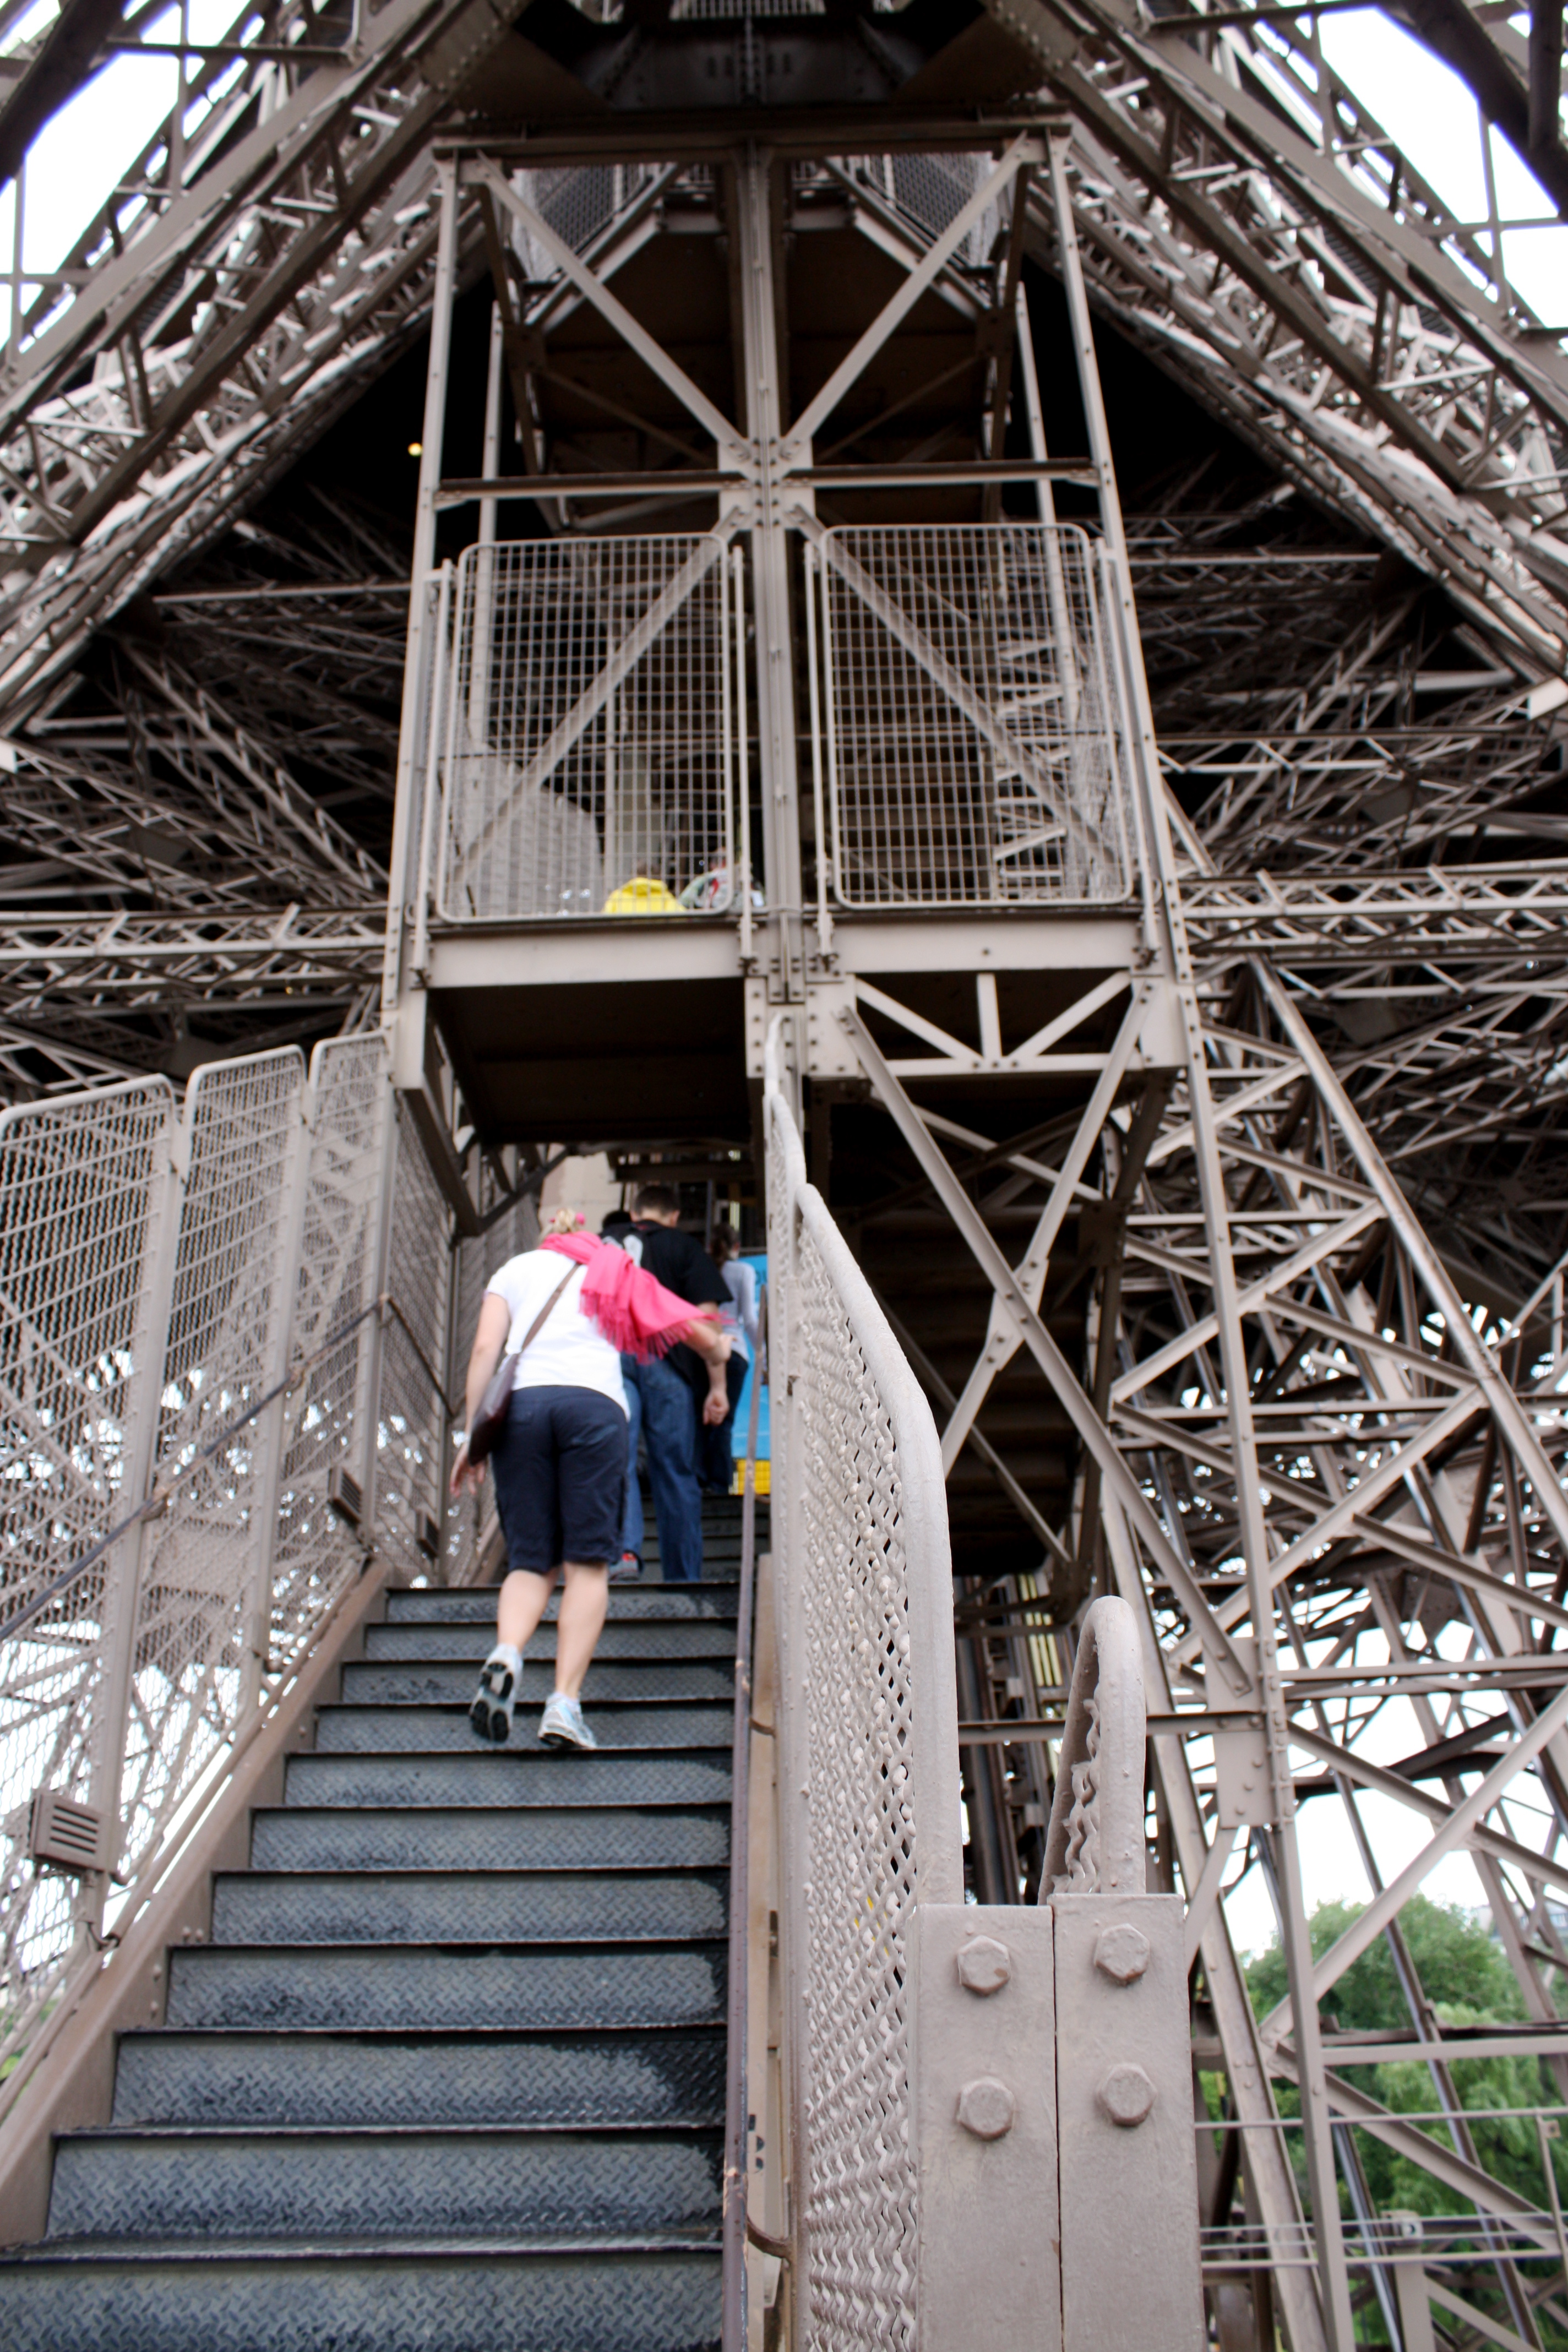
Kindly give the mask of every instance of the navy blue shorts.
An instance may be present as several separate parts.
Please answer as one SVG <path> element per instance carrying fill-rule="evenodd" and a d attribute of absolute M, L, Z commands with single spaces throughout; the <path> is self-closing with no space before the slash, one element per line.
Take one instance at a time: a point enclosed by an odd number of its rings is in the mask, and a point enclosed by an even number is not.
<path fill-rule="evenodd" d="M 505 1426 L 491 1454 L 498 1507 L 510 1570 L 543 1573 L 566 1559 L 589 1563 L 618 1557 L 627 1451 L 626 1413 L 613 1400 L 589 1388 L 552 1385 L 514 1390 Z"/>

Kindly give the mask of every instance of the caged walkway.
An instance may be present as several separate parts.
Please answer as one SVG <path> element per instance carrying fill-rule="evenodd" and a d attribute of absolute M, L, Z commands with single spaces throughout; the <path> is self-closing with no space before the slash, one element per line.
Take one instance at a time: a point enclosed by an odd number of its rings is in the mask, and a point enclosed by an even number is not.
<path fill-rule="evenodd" d="M 59 2137 L 46 2240 L 0 2262 L 0 2339 L 14 2352 L 217 2352 L 256 2343 L 259 2310 L 271 2352 L 403 2352 L 446 2342 L 505 2350 L 623 2345 L 630 2309 L 645 2352 L 684 2352 L 719 2341 L 731 1727 L 740 1504 L 709 1504 L 710 1583 L 612 1588 L 609 1621 L 584 1692 L 602 1752 L 580 1757 L 541 1750 L 532 1729 L 550 1686 L 553 1613 L 531 1650 L 510 1748 L 480 1749 L 466 1721 L 475 1675 L 494 1634 L 491 1589 L 394 1591 L 315 1720 L 313 1748 L 288 1760 L 281 1805 L 253 1812 L 248 1868 L 214 1879 L 211 1945 L 170 1952 L 166 2024 L 120 2037 L 110 2125 Z"/>

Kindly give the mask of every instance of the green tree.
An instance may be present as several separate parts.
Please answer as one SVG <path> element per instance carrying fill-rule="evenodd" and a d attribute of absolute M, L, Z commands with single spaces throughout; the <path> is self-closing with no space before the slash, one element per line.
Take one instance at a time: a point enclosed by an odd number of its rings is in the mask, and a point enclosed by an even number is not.
<path fill-rule="evenodd" d="M 1416 1896 L 1399 1914 L 1405 1941 L 1425 1993 L 1447 2027 L 1521 2022 L 1526 2014 L 1517 1981 L 1499 1942 L 1463 1913 Z M 1486 2110 L 1526 2110 L 1559 2103 L 1542 2062 L 1531 2057 L 1452 2059 L 1453 2085 L 1460 2105 L 1468 2112 L 1476 2155 L 1484 2168 L 1539 2206 L 1545 2196 L 1537 2126 L 1529 2112 L 1489 2116 Z M 1404 2032 L 1413 2025 L 1386 1936 L 1379 1936 L 1340 1978 L 1319 2008 L 1325 2031 Z M 1374 2210 L 1412 2210 L 1430 2215 L 1469 2212 L 1472 2202 L 1366 2132 L 1356 2132 L 1356 2144 Z M 1394 2112 L 1429 2117 L 1441 2103 L 1429 2068 L 1418 2060 L 1359 2068 L 1332 2054 L 1334 2070 Z M 1256 2014 L 1264 2018 L 1287 1993 L 1284 1955 L 1278 1942 L 1247 1964 L 1246 1975 Z M 1360 1915 L 1363 1906 L 1335 1902 L 1320 1905 L 1309 1922 L 1313 1958 L 1321 1958 Z M 1568 2200 L 1568 2147 L 1557 2142 L 1552 2156 L 1561 2192 Z M 1465 2290 L 1502 2315 L 1487 2273 Z M 1384 2340 L 1373 2305 L 1359 2314 L 1364 2342 Z M 1300 2105 L 1293 2089 L 1278 2085 L 1281 2115 L 1299 2115 Z M 1444 2124 L 1424 2121 L 1415 2127 L 1447 2147 L 1453 2143 Z M 1349 2218 L 1349 2202 L 1342 2184 L 1342 2210 Z M 1545 2339 L 1559 2346 L 1564 2337 L 1554 2331 Z"/>

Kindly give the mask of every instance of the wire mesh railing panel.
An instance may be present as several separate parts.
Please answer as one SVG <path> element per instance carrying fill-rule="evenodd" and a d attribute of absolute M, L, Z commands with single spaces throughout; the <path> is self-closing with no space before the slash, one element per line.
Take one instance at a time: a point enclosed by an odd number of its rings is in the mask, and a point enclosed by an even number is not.
<path fill-rule="evenodd" d="M 376 1355 L 383 1346 L 384 1549 L 421 1570 L 419 1512 L 429 1513 L 444 1412 L 433 1364 L 444 1360 L 449 1217 L 412 1133 L 395 1200 L 402 1224 L 390 1254 L 405 1320 L 375 1321 L 391 1121 L 387 1045 L 380 1034 L 341 1039 L 317 1049 L 310 1086 L 294 1049 L 208 1067 L 193 1079 L 182 1118 L 163 1078 L 23 1108 L 0 1117 L 0 1467 L 6 1504 L 0 1553 L 0 2113 L 8 2110 L 50 2033 L 70 2013 L 62 1989 L 98 1967 L 108 1885 L 102 1871 L 62 1873 L 30 1859 L 30 1800 L 47 1790 L 99 1813 L 129 1917 L 200 1811 L 232 1751 L 361 1570 L 363 1545 L 327 1507 L 329 1473 L 342 1465 L 362 1479 L 372 1450 Z"/>
<path fill-rule="evenodd" d="M 798 1454 L 788 1465 L 801 1502 L 803 1681 L 812 1795 L 806 2026 L 810 2040 L 808 2225 L 812 2252 L 813 2344 L 912 2344 L 916 2243 L 904 1921 L 914 1896 L 915 1825 L 907 1790 L 910 1705 L 905 1565 L 898 1528 L 900 1500 L 891 1434 L 841 1305 L 808 1233 L 801 1235 L 791 1365 L 808 1400 L 800 1416 Z"/>
<path fill-rule="evenodd" d="M 445 1501 L 442 1453 L 447 1414 L 443 1385 L 448 1351 L 447 1309 L 452 1265 L 447 1242 L 451 1217 L 410 1116 L 400 1108 L 395 1130 L 396 1155 L 387 1263 L 387 1291 L 393 1308 L 384 1320 L 376 1444 L 376 1522 L 381 1547 L 412 1576 L 427 1577 L 438 1561 Z"/>
<path fill-rule="evenodd" d="M 1007 523 L 984 526 L 845 529 L 819 541 L 824 583 L 826 743 L 835 892 L 849 907 L 1066 904 L 1121 900 L 1131 891 L 1130 753 L 1114 691 L 1087 534 L 1072 526 Z"/>
<path fill-rule="evenodd" d="M 907 1944 L 915 1900 L 961 1900 L 956 1712 L 952 1693 L 952 1584 L 939 1447 L 930 1414 L 819 1195 L 805 1181 L 798 1136 L 779 1092 L 769 1090 L 768 1180 L 773 1408 L 773 1545 L 781 1649 L 780 1779 L 784 1806 L 787 1995 L 804 2341 L 825 2351 L 915 2344 L 918 2208 L 910 2085 L 911 1990 Z"/>
<path fill-rule="evenodd" d="M 74 1578 L 69 1570 L 123 1511 L 132 1412 L 156 1374 L 146 1360 L 156 1344 L 149 1291 L 176 1104 L 167 1080 L 152 1078 L 84 1096 L 23 1107 L 0 1116 L 0 1625 L 18 1628 L 0 1649 L 0 2058 L 23 2036 L 57 1984 L 75 1942 L 73 1887 L 65 1878 L 34 1873 L 26 1864 L 29 1801 L 43 1787 L 88 1802 L 105 1737 L 98 1707 L 104 1592 L 115 1562 L 109 1554 Z"/>
<path fill-rule="evenodd" d="M 184 1124 L 189 1153 L 162 1377 L 155 1479 L 161 1486 L 181 1475 L 179 1507 L 150 1523 L 143 1538 L 121 1799 L 125 1827 L 120 1864 L 132 1876 L 216 1751 L 231 1739 L 259 1684 L 263 1571 L 273 1485 L 266 1453 L 273 1423 L 258 1414 L 213 1449 L 209 1444 L 254 1408 L 283 1374 L 291 1301 L 293 1183 L 302 1142 L 304 1066 L 295 1048 L 204 1068 L 191 1082 Z"/>
<path fill-rule="evenodd" d="M 284 1431 L 270 1579 L 269 1668 L 281 1672 L 309 1647 L 313 1631 L 361 1571 L 362 1552 L 350 1529 L 327 1506 L 329 1477 L 339 1467 L 363 1482 L 365 1398 L 371 1375 L 373 1330 L 364 1315 L 375 1294 L 377 1225 L 387 1126 L 387 1054 L 381 1034 L 323 1042 L 312 1055 L 310 1151 L 300 1245 L 293 1352 L 296 1360 L 316 1359 L 289 1399 Z"/>
<path fill-rule="evenodd" d="M 716 535 L 541 541 L 468 549 L 460 562 L 442 757 L 445 816 L 437 903 L 447 921 L 505 920 L 617 913 L 722 912 L 734 899 L 728 572 Z"/>

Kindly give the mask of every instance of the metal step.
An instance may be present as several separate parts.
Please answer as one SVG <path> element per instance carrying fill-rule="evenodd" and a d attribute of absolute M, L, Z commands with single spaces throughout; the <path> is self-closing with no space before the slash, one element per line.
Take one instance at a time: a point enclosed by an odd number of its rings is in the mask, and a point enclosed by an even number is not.
<path fill-rule="evenodd" d="M 572 2027 L 707 2023 L 725 2014 L 727 1945 L 715 1940 L 669 1945 L 650 1941 L 498 1949 L 482 1945 L 442 1948 L 318 1946 L 174 1948 L 171 1951 L 167 2021 L 171 2026 L 285 2029 Z"/>
<path fill-rule="evenodd" d="M 312 1807 L 306 1803 L 253 1814 L 251 1866 L 289 1872 L 373 1870 L 728 1866 L 730 1828 L 728 1805 L 637 1809 L 589 1802 L 570 1806 L 488 1806 Z"/>
<path fill-rule="evenodd" d="M 335 2126 L 651 2124 L 721 2125 L 725 2102 L 725 2029 L 712 2028 L 468 2034 L 356 2034 L 143 2031 L 121 2037 L 112 2118 L 116 2125 Z"/>
<path fill-rule="evenodd" d="M 608 1701 L 733 1700 L 733 1670 L 727 1659 L 691 1661 L 647 1660 L 604 1664 L 595 1660 L 583 1690 L 584 1704 L 591 1708 Z M 468 1706 L 476 1692 L 476 1675 L 472 1664 L 462 1662 L 416 1664 L 356 1662 L 343 1668 L 342 1702 L 356 1706 L 425 1704 Z M 542 1706 L 554 1685 L 551 1663 L 531 1657 L 525 1660 L 519 1707 Z"/>
<path fill-rule="evenodd" d="M 290 2240 L 319 2244 L 325 2238 L 496 2238 L 524 2226 L 531 2235 L 561 2239 L 609 2233 L 694 2232 L 717 2224 L 721 2202 L 722 2137 L 711 2129 L 576 2132 L 525 2127 L 510 2131 L 171 2132 L 103 2130 L 66 2135 L 57 2144 L 47 2240 Z"/>
<path fill-rule="evenodd" d="M 702 2249 L 660 2251 L 634 2245 L 583 2251 L 518 2251 L 454 2256 L 443 2248 L 232 2259 L 72 2258 L 57 2252 L 0 2263 L 0 2338 L 11 2352 L 718 2352 L 721 2277 L 718 2254 Z"/>
<path fill-rule="evenodd" d="M 732 1661 L 735 1648 L 734 1617 L 695 1617 L 606 1622 L 595 1651 L 595 1664 L 602 1661 L 722 1658 Z M 496 1641 L 494 1604 L 470 1618 L 447 1620 L 433 1617 L 367 1626 L 365 1655 L 370 1660 L 472 1660 L 477 1669 Z M 528 1646 L 528 1663 L 555 1660 L 555 1628 L 542 1626 Z M 464 1596 L 441 1594 L 442 1601 L 452 1601 Z"/>
<path fill-rule="evenodd" d="M 468 1753 L 490 1745 L 479 1739 L 469 1722 L 468 1706 L 330 1705 L 317 1708 L 315 1753 Z M 591 1728 L 601 1748 L 729 1748 L 732 1741 L 733 1708 L 732 1700 L 652 1703 L 620 1700 L 596 1704 L 585 1693 L 584 1705 Z M 541 1709 L 527 1707 L 515 1711 L 508 1746 L 518 1750 L 537 1749 Z"/>
<path fill-rule="evenodd" d="M 216 1945 L 426 1943 L 701 1937 L 723 1935 L 727 1923 L 728 1875 L 645 1872 L 608 1873 L 602 1869 L 563 1873 L 487 1872 L 224 1874 L 216 1878 L 211 1941 Z"/>
<path fill-rule="evenodd" d="M 417 1755 L 301 1754 L 289 1759 L 285 1779 L 285 1802 L 321 1805 L 549 1805 L 726 1802 L 731 1779 L 729 1747 L 697 1755 L 635 1750 L 561 1753 L 510 1746 L 485 1750 L 474 1740 L 468 1753 Z"/>
<path fill-rule="evenodd" d="M 608 1622 L 735 1619 L 739 1599 L 736 1581 L 664 1584 L 643 1580 L 634 1583 L 613 1583 L 609 1589 Z M 395 1589 L 387 1593 L 386 1615 L 388 1623 L 495 1622 L 500 1586 L 482 1586 L 451 1590 L 438 1587 Z M 544 1623 L 554 1625 L 560 1600 L 555 1595 L 547 1605 Z"/>

